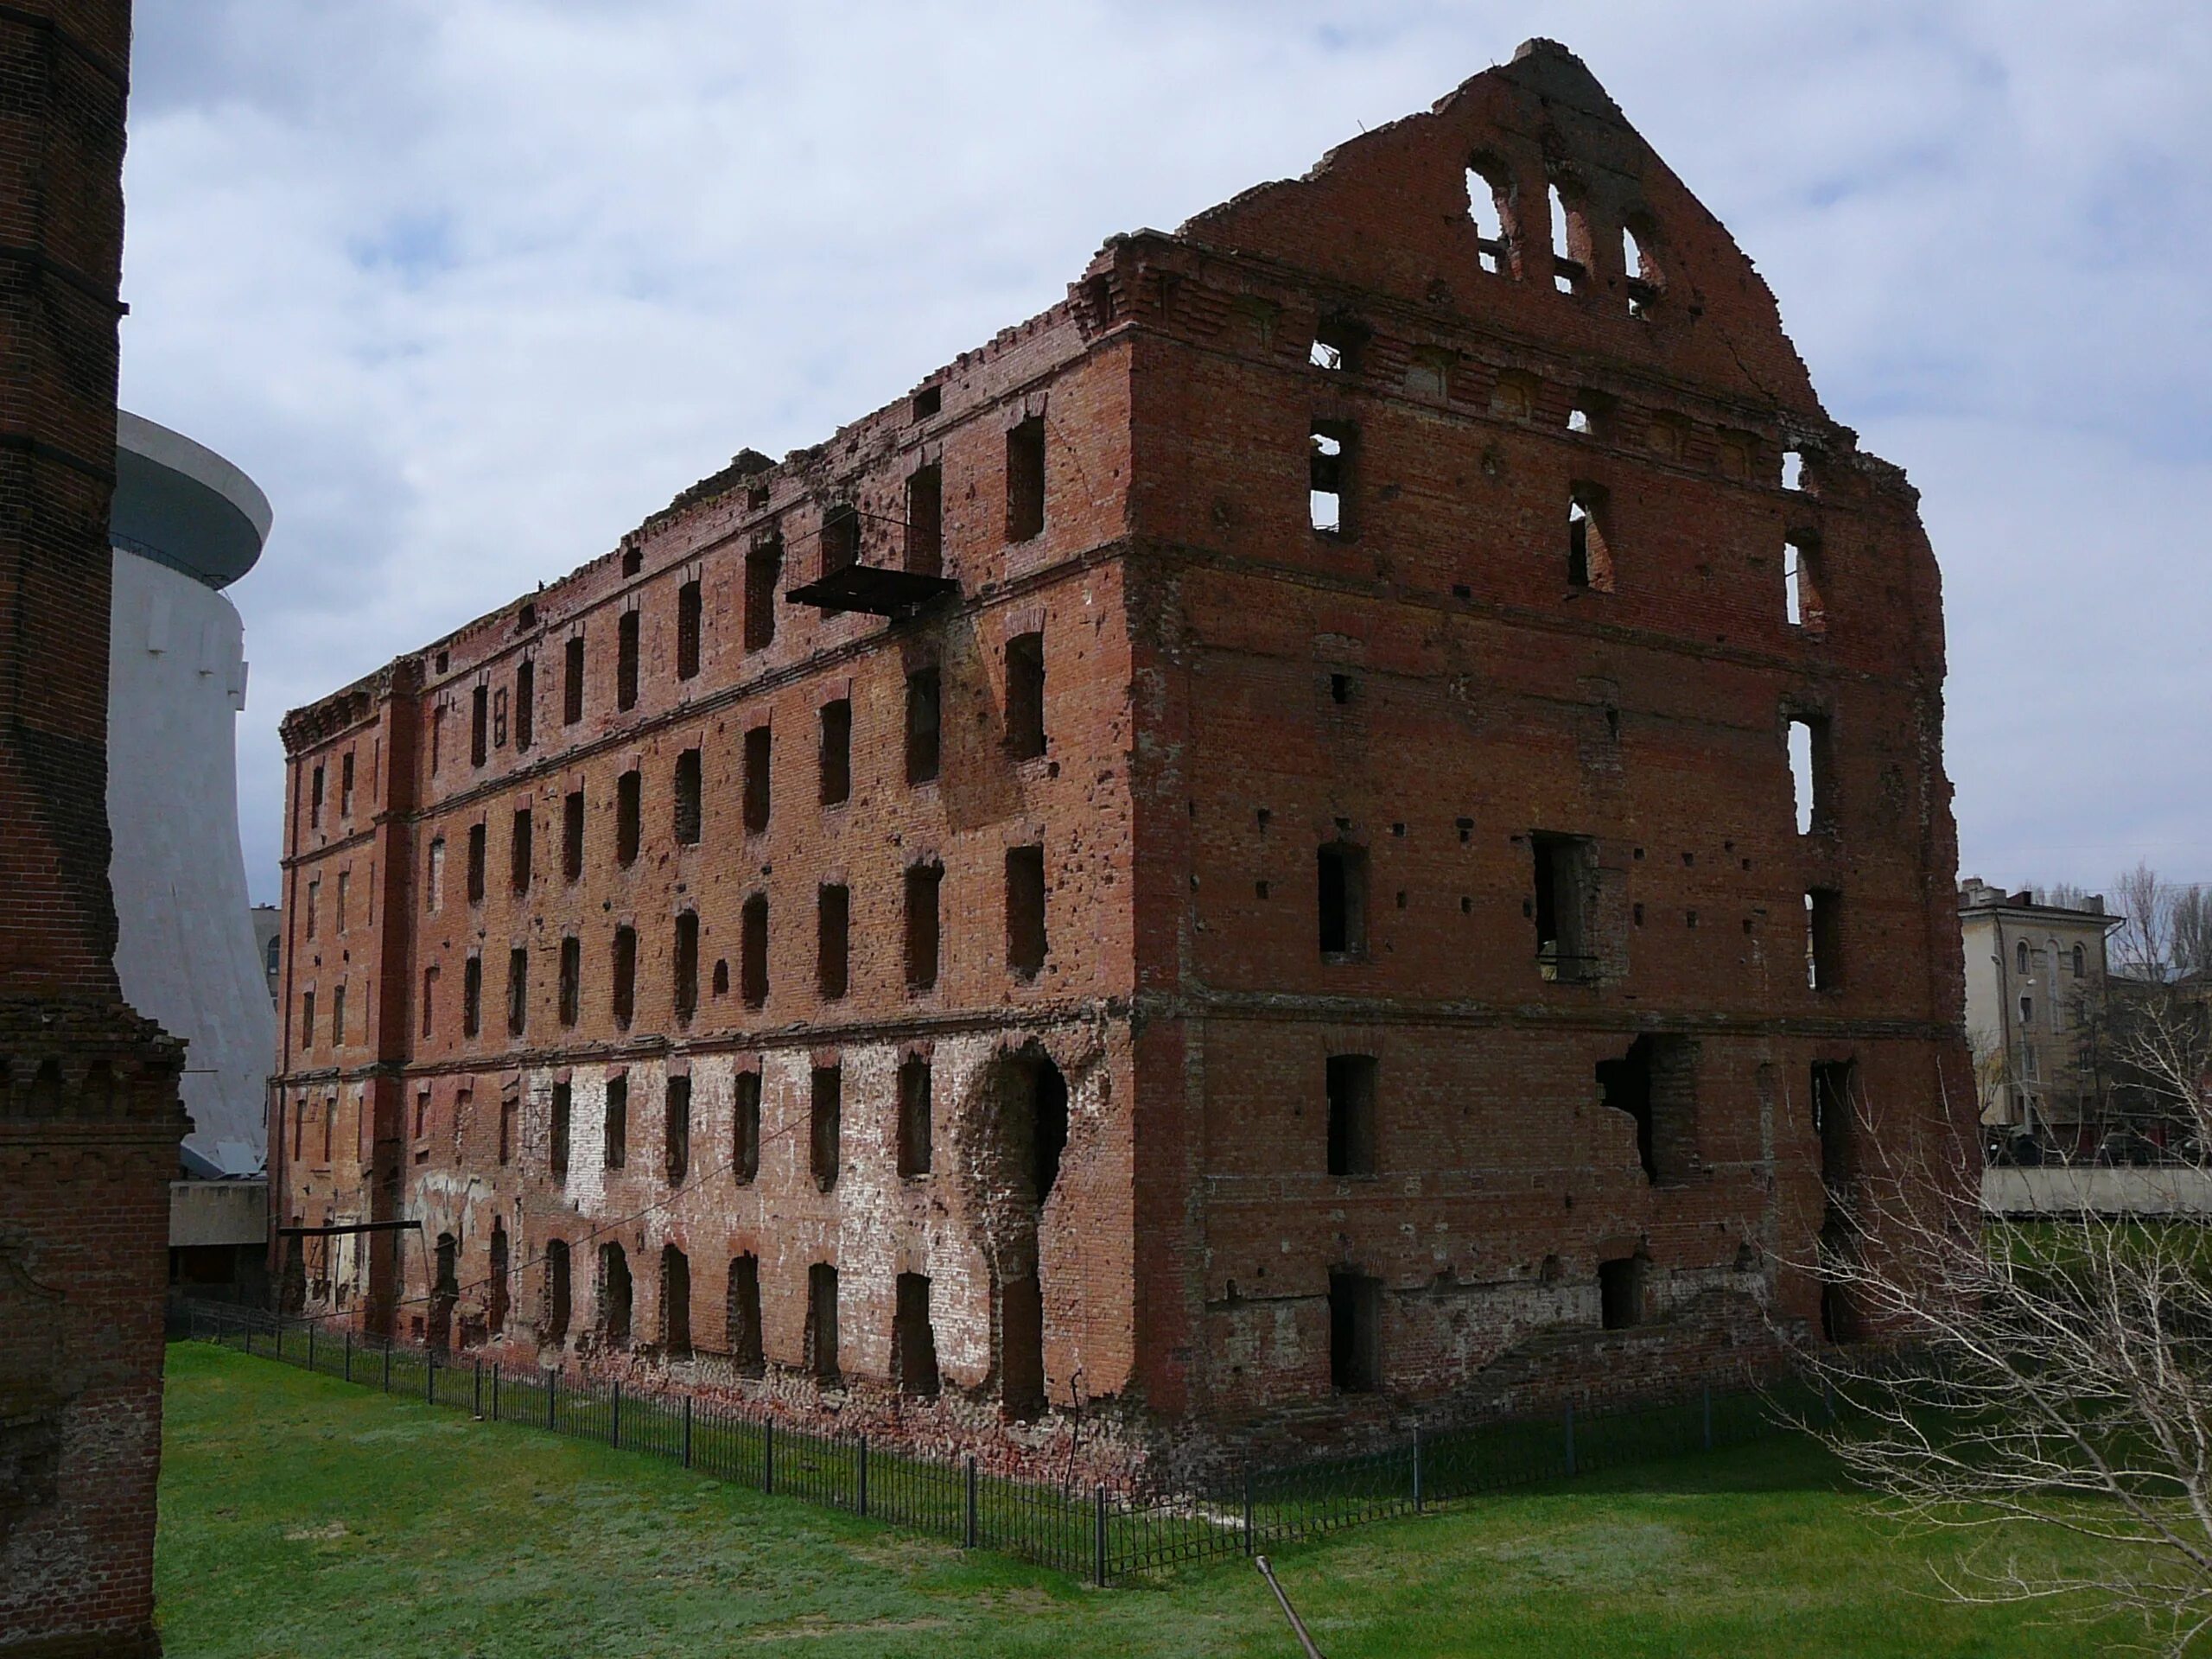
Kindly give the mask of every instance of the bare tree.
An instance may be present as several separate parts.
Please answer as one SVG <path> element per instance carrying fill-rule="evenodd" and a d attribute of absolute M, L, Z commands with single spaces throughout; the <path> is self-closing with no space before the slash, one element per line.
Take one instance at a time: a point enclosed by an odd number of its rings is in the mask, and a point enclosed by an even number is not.
<path fill-rule="evenodd" d="M 2131 976 L 2162 981 L 2165 978 L 2170 949 L 2169 893 L 2146 862 L 2139 861 L 2133 869 L 2120 874 L 2113 882 L 2113 898 L 2120 922 L 2111 938 L 2108 949 L 2114 970 Z"/>
<path fill-rule="evenodd" d="M 1847 1407 L 1822 1433 L 1852 1474 L 1880 1495 L 1887 1510 L 1921 1525 L 1966 1534 L 1955 1561 L 1938 1574 L 1950 1593 L 1967 1601 L 2044 1600 L 2092 1618 L 2133 1610 L 2158 1649 L 2172 1656 L 2212 1651 L 2212 1234 L 2193 1222 L 2158 1224 L 2095 1212 L 2088 1184 L 2114 1172 L 2056 1168 L 2032 1175 L 2080 1187 L 2072 1202 L 2031 1226 L 1985 1224 L 1971 1149 L 1894 1150 L 1863 1127 L 1853 1168 L 1834 1189 L 1815 1267 L 1866 1340 L 1846 1347 L 1803 1343 L 1802 1360 Z M 2202 1148 L 2212 1142 L 2212 1007 L 2189 987 L 2145 987 L 2147 1007 L 2126 1039 L 2137 1072 L 2191 1124 L 2195 1163 L 2126 1172 L 2127 1179 L 2173 1201 L 2202 1198 L 2209 1178 Z"/>

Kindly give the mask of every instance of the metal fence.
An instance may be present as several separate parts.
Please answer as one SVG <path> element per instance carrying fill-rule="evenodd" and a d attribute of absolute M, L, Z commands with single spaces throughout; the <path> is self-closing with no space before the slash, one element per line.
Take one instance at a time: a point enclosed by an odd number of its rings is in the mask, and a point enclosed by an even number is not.
<path fill-rule="evenodd" d="M 740 1408 L 568 1378 L 556 1370 L 512 1369 L 321 1327 L 315 1323 L 228 1304 L 189 1303 L 172 1311 L 174 1332 L 476 1415 L 660 1455 L 689 1469 L 1088 1577 L 1102 1586 L 1136 1573 L 1313 1536 L 1338 1528 L 1423 1511 L 1493 1491 L 1745 1442 L 1830 1409 L 1821 1395 L 1808 1389 L 1702 1390 L 1686 1397 L 1424 1432 L 1378 1452 L 1248 1469 L 1225 1489 L 1146 1498 L 1014 1480 L 983 1472 L 976 1463 L 918 1458 L 871 1445 L 868 1436 L 810 1433 Z"/>

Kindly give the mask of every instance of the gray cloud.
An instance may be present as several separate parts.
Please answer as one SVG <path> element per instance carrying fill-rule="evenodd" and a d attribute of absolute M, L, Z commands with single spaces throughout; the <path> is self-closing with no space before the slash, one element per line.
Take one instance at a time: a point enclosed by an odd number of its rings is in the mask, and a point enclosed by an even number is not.
<path fill-rule="evenodd" d="M 531 4 L 520 0 L 199 0 L 140 5 L 129 168 L 124 400 L 226 452 L 269 491 L 278 525 L 263 566 L 236 588 L 256 673 L 239 749 L 249 870 L 257 895 L 275 896 L 282 784 L 276 720 L 302 703 L 588 558 L 746 443 L 779 454 L 894 397 L 940 363 L 1055 300 L 1109 233 L 1179 219 L 1260 180 L 1302 173 L 1333 143 L 1419 107 L 1537 33 L 1567 40 L 1767 273 L 1830 410 L 1915 477 L 1945 571 L 1951 637 L 1950 748 L 1967 866 L 1999 880 L 2101 880 L 2142 850 L 2173 876 L 2212 878 L 2201 718 L 2211 685 L 2199 509 L 2212 480 L 2212 340 L 2203 295 L 2212 257 L 2212 25 L 2194 0 L 2082 7 L 1989 0 L 1841 7 L 1713 0 L 1673 4 L 1153 3 L 740 6 L 716 0 Z"/>

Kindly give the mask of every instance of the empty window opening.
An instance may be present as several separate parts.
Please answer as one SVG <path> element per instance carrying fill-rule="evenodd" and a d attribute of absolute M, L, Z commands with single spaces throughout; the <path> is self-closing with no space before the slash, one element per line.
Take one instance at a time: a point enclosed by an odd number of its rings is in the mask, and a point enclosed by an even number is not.
<path fill-rule="evenodd" d="M 574 1027 L 580 1015 L 581 979 L 581 939 L 574 935 L 563 938 L 559 951 L 558 985 L 558 1019 L 563 1027 Z"/>
<path fill-rule="evenodd" d="M 564 724 L 575 724 L 582 718 L 584 696 L 585 641 L 581 634 L 570 637 L 565 643 L 563 689 L 563 720 Z"/>
<path fill-rule="evenodd" d="M 1482 270 L 1492 274 L 1507 274 L 1510 269 L 1510 250 L 1506 189 L 1501 181 L 1503 170 L 1476 162 L 1465 170 L 1469 217 L 1476 233 L 1478 261 Z"/>
<path fill-rule="evenodd" d="M 1569 501 L 1567 576 L 1569 588 L 1611 591 L 1614 585 L 1613 562 L 1604 524 L 1605 517 L 1604 493 L 1596 486 L 1580 483 L 1573 487 Z"/>
<path fill-rule="evenodd" d="M 1370 1176 L 1376 1172 L 1376 1103 L 1378 1065 L 1375 1057 L 1362 1055 L 1331 1055 L 1325 1061 L 1327 1173 L 1335 1177 Z"/>
<path fill-rule="evenodd" d="M 838 1175 L 842 1154 L 842 1066 L 815 1066 L 810 1072 L 810 1170 L 818 1187 L 827 1192 L 835 1184 Z"/>
<path fill-rule="evenodd" d="M 325 787 L 325 767 L 319 763 L 312 769 L 309 796 L 309 826 L 312 830 L 320 828 Z"/>
<path fill-rule="evenodd" d="M 632 1290 L 631 1274 L 625 1250 L 619 1243 L 603 1243 L 598 1251 L 597 1322 L 601 1338 L 609 1344 L 626 1343 L 631 1336 Z"/>
<path fill-rule="evenodd" d="M 1006 535 L 1008 542 L 1024 542 L 1042 532 L 1046 518 L 1046 429 L 1042 416 L 1032 416 L 1007 430 L 1006 444 Z"/>
<path fill-rule="evenodd" d="M 472 696 L 471 731 L 471 761 L 473 766 L 480 766 L 486 763 L 489 747 L 489 688 L 480 683 L 474 689 Z"/>
<path fill-rule="evenodd" d="M 937 667 L 913 670 L 906 677 L 905 753 L 906 782 L 911 785 L 936 780 L 940 773 L 940 675 Z"/>
<path fill-rule="evenodd" d="M 1348 705 L 1353 701 L 1356 689 L 1353 677 L 1344 673 L 1332 673 L 1329 678 L 1331 701 L 1337 705 Z"/>
<path fill-rule="evenodd" d="M 307 888 L 307 900 L 306 934 L 312 939 L 319 935 L 319 920 L 321 880 L 316 878 L 309 880 Z"/>
<path fill-rule="evenodd" d="M 1823 630 L 1824 614 L 1820 578 L 1820 561 L 1817 545 L 1810 537 L 1800 534 L 1786 541 L 1783 560 L 1785 587 L 1785 617 L 1789 625 L 1816 633 Z"/>
<path fill-rule="evenodd" d="M 824 703 L 820 709 L 818 753 L 819 803 L 826 806 L 847 802 L 851 793 L 851 743 L 852 715 L 850 700 L 838 699 Z"/>
<path fill-rule="evenodd" d="M 804 1363 L 809 1372 L 822 1382 L 835 1382 L 839 1378 L 838 1275 L 836 1267 L 827 1263 L 814 1263 L 808 1269 L 808 1295 L 804 1338 Z"/>
<path fill-rule="evenodd" d="M 730 1358 L 741 1375 L 757 1377 L 764 1369 L 761 1329 L 761 1305 L 758 1256 L 749 1253 L 736 1257 L 731 1262 L 726 1302 L 726 1340 Z"/>
<path fill-rule="evenodd" d="M 528 1003 L 527 967 L 528 955 L 526 948 L 518 947 L 511 950 L 507 972 L 507 1028 L 510 1035 L 518 1037 L 524 1033 Z"/>
<path fill-rule="evenodd" d="M 443 1350 L 450 1345 L 453 1313 L 459 1294 L 456 1262 L 458 1244 L 451 1233 L 440 1233 L 435 1243 L 435 1273 L 429 1301 L 428 1342 L 432 1348 Z"/>
<path fill-rule="evenodd" d="M 334 995 L 331 1037 L 334 1046 L 341 1046 L 345 1044 L 346 1036 L 346 986 L 340 982 Z"/>
<path fill-rule="evenodd" d="M 907 479 L 905 564 L 909 573 L 936 577 L 943 572 L 943 495 L 941 467 L 934 464 L 919 467 Z"/>
<path fill-rule="evenodd" d="M 619 709 L 626 710 L 635 706 L 639 695 L 640 612 L 628 609 L 620 615 L 618 625 L 617 705 Z"/>
<path fill-rule="evenodd" d="M 620 567 L 622 575 L 626 577 L 637 576 L 642 570 L 642 548 L 632 545 L 623 549 Z"/>
<path fill-rule="evenodd" d="M 903 1273 L 896 1280 L 892 1360 L 894 1385 L 904 1394 L 931 1398 L 939 1392 L 940 1380 L 931 1311 L 931 1278 L 918 1274 Z"/>
<path fill-rule="evenodd" d="M 2030 946 L 2023 940 L 2015 945 L 2015 966 L 2017 974 L 2023 976 L 2030 972 Z"/>
<path fill-rule="evenodd" d="M 1001 1412 L 1014 1421 L 1029 1421 L 1043 1414 L 1046 1402 L 1046 1379 L 1043 1357 L 1043 1305 L 1041 1281 L 1034 1273 L 998 1285 Z"/>
<path fill-rule="evenodd" d="M 2023 1027 L 2031 1027 L 2033 1023 L 2033 1001 L 2031 997 L 2024 995 L 2018 999 L 2019 1007 L 2019 1022 Z"/>
<path fill-rule="evenodd" d="M 503 1224 L 495 1217 L 489 1243 L 490 1272 L 487 1290 L 486 1325 L 489 1333 L 494 1336 L 503 1333 L 510 1307 L 510 1245 Z"/>
<path fill-rule="evenodd" d="M 635 862 L 640 849 L 642 805 L 642 774 L 634 767 L 619 775 L 617 785 L 616 813 L 616 855 L 618 864 L 626 868 Z"/>
<path fill-rule="evenodd" d="M 1783 449 L 1781 460 L 1781 483 L 1785 491 L 1808 492 L 1814 487 L 1808 474 L 1808 454 L 1802 448 L 1793 445 Z"/>
<path fill-rule="evenodd" d="M 693 748 L 680 752 L 675 765 L 673 784 L 673 832 L 678 844 L 696 844 L 702 836 L 702 756 L 700 749 Z"/>
<path fill-rule="evenodd" d="M 1602 1106 L 1628 1114 L 1636 1122 L 1638 1160 L 1647 1178 L 1656 1185 L 1675 1185 L 1687 1181 L 1695 1173 L 1697 1148 L 1696 1044 L 1681 1037 L 1647 1033 L 1634 1039 L 1624 1057 L 1598 1062 L 1595 1073 Z"/>
<path fill-rule="evenodd" d="M 772 803 L 771 784 L 772 728 L 765 723 L 747 729 L 744 735 L 743 821 L 747 832 L 757 834 L 766 830 L 769 824 Z"/>
<path fill-rule="evenodd" d="M 942 407 L 942 385 L 931 385 L 924 388 L 914 394 L 912 404 L 912 417 L 917 420 L 931 417 L 939 413 Z"/>
<path fill-rule="evenodd" d="M 603 1166 L 609 1168 L 623 1167 L 626 1162 L 626 1141 L 628 1093 L 627 1073 L 615 1073 L 606 1080 L 603 1107 Z"/>
<path fill-rule="evenodd" d="M 743 639 L 747 651 L 763 650 L 773 643 L 776 629 L 776 607 L 782 576 L 782 546 L 779 539 L 771 539 L 755 545 L 747 555 Z"/>
<path fill-rule="evenodd" d="M 2084 976 L 2086 963 L 2085 946 L 2077 943 L 2071 949 L 2072 976 L 2077 979 Z"/>
<path fill-rule="evenodd" d="M 1329 1281 L 1330 1356 L 1332 1386 L 1342 1393 L 1372 1393 L 1381 1388 L 1381 1282 L 1374 1278 L 1349 1272 L 1332 1271 Z"/>
<path fill-rule="evenodd" d="M 1356 428 L 1349 422 L 1316 420 L 1309 429 L 1309 519 L 1313 531 L 1349 540 L 1354 533 L 1352 508 L 1357 440 Z"/>
<path fill-rule="evenodd" d="M 922 994 L 935 989 L 938 978 L 941 941 L 940 909 L 944 872 L 941 865 L 932 863 L 911 867 L 905 874 L 906 925 L 906 969 L 907 987 L 911 994 Z"/>
<path fill-rule="evenodd" d="M 1564 294 L 1580 294 L 1586 289 L 1588 273 L 1588 234 L 1579 198 L 1564 194 L 1557 182 L 1548 188 L 1554 241 L 1552 257 L 1555 289 Z"/>
<path fill-rule="evenodd" d="M 467 870 L 467 890 L 468 901 L 473 905 L 481 903 L 485 896 L 487 829 L 485 823 L 479 823 L 471 826 L 468 832 Z"/>
<path fill-rule="evenodd" d="M 511 837 L 511 887 L 515 893 L 524 893 L 530 887 L 532 874 L 534 816 L 530 809 L 525 808 L 513 812 Z"/>
<path fill-rule="evenodd" d="M 1643 1294 L 1643 1257 L 1632 1255 L 1601 1262 L 1599 1272 L 1601 1329 L 1610 1330 L 1626 1329 L 1642 1322 Z"/>
<path fill-rule="evenodd" d="M 1651 250 L 1651 226 L 1644 220 L 1640 231 L 1635 219 L 1622 226 L 1622 261 L 1628 310 L 1633 318 L 1647 318 L 1663 289 L 1663 274 Z"/>
<path fill-rule="evenodd" d="M 543 1298 L 537 1327 L 541 1342 L 559 1342 L 564 1338 L 569 1329 L 572 1304 L 569 1244 L 561 1239 L 548 1240 L 544 1252 Z"/>
<path fill-rule="evenodd" d="M 696 578 L 681 585 L 677 594 L 677 674 L 679 680 L 695 677 L 700 671 L 702 620 L 702 590 L 701 582 Z"/>
<path fill-rule="evenodd" d="M 896 1169 L 901 1177 L 915 1177 L 928 1174 L 931 1168 L 932 1108 L 932 1079 L 931 1061 L 914 1057 L 902 1063 L 898 1071 L 899 1109 Z"/>
<path fill-rule="evenodd" d="M 1005 859 L 1005 912 L 1007 957 L 1009 972 L 1024 980 L 1034 978 L 1043 968 L 1047 952 L 1046 903 L 1044 849 L 1040 844 L 1007 849 Z"/>
<path fill-rule="evenodd" d="M 825 512 L 821 526 L 821 571 L 823 576 L 858 563 L 860 559 L 861 521 L 859 512 L 851 504 L 836 504 Z"/>
<path fill-rule="evenodd" d="M 1813 1062 L 1809 1076 L 1809 1093 L 1813 1125 L 1823 1182 L 1833 1191 L 1854 1175 L 1858 1124 L 1852 1061 Z"/>
<path fill-rule="evenodd" d="M 442 907 L 446 856 L 446 842 L 441 836 L 431 842 L 428 855 L 426 908 L 430 914 L 436 914 Z"/>
<path fill-rule="evenodd" d="M 728 959 L 717 959 L 713 970 L 713 995 L 718 998 L 728 994 L 730 977 Z"/>
<path fill-rule="evenodd" d="M 1360 372 L 1362 353 L 1369 332 L 1357 320 L 1340 315 L 1322 318 L 1316 329 L 1308 356 L 1311 365 L 1328 372 L 1353 375 Z"/>
<path fill-rule="evenodd" d="M 1816 992 L 1829 992 L 1840 988 L 1840 893 L 1834 889 L 1817 888 L 1808 891 L 1805 899 L 1807 919 L 1807 964 L 1808 986 Z"/>
<path fill-rule="evenodd" d="M 746 899 L 741 916 L 740 985 L 741 1000 L 747 1007 L 757 1008 L 764 1005 L 769 994 L 768 960 L 769 906 L 766 893 L 755 893 Z"/>
<path fill-rule="evenodd" d="M 1056 1185 L 1069 1135 L 1069 1095 L 1065 1077 L 1050 1058 L 1039 1058 L 1020 1067 L 1016 1077 L 1017 1115 L 1012 1128 L 1018 1152 L 1024 1154 L 1025 1173 L 1036 1205 L 1042 1209 Z"/>
<path fill-rule="evenodd" d="M 482 970 L 480 957 L 470 956 L 464 963 L 462 1027 L 464 1037 L 474 1038 L 480 1033 Z M 309 993 L 307 1006 L 311 1018 L 313 993 Z"/>
<path fill-rule="evenodd" d="M 824 1000 L 836 1000 L 845 996 L 849 986 L 850 899 L 849 887 L 832 883 L 817 888 L 817 984 L 821 995 Z"/>
<path fill-rule="evenodd" d="M 1553 982 L 1577 982 L 1594 978 L 1597 965 L 1589 925 L 1595 884 L 1595 848 L 1586 838 L 1538 832 L 1532 834 L 1535 881 L 1533 912 L 1537 938 L 1537 958 L 1543 978 Z"/>
<path fill-rule="evenodd" d="M 1365 849 L 1346 841 L 1320 846 L 1317 855 L 1319 896 L 1319 945 L 1325 961 L 1359 960 L 1366 952 L 1368 894 L 1368 857 Z"/>
<path fill-rule="evenodd" d="M 699 920 L 696 912 L 684 911 L 676 916 L 672 950 L 672 995 L 675 1016 L 679 1023 L 688 1023 L 695 1014 L 698 1000 Z"/>
<path fill-rule="evenodd" d="M 563 798 L 563 872 L 564 880 L 572 884 L 582 877 L 583 861 L 584 794 L 580 789 L 567 793 Z"/>
<path fill-rule="evenodd" d="M 551 1088 L 549 1106 L 549 1172 L 555 1180 L 563 1179 L 568 1171 L 571 1135 L 572 1085 L 566 1081 L 555 1083 Z"/>
<path fill-rule="evenodd" d="M 1041 632 L 1031 632 L 1011 638 L 1006 645 L 1005 742 L 1009 755 L 1016 760 L 1040 756 L 1046 753 L 1044 638 Z"/>
<path fill-rule="evenodd" d="M 738 1184 L 748 1185 L 757 1179 L 760 1165 L 762 1076 L 759 1071 L 741 1071 L 734 1078 L 732 1171 Z"/>
<path fill-rule="evenodd" d="M 617 1027 L 626 1030 L 633 1017 L 635 1002 L 636 933 L 633 927 L 624 924 L 614 930 L 612 950 L 611 1002 L 612 1014 Z"/>
<path fill-rule="evenodd" d="M 1791 715 L 1788 728 L 1788 746 L 1797 831 L 1800 835 L 1828 834 L 1834 830 L 1833 792 L 1833 759 L 1829 722 L 1825 717 L 1813 715 Z"/>
<path fill-rule="evenodd" d="M 353 813 L 355 779 L 355 753 L 349 749 L 340 757 L 340 777 L 339 812 L 341 818 L 350 819 Z"/>
<path fill-rule="evenodd" d="M 660 1288 L 660 1345 L 664 1353 L 671 1357 L 687 1357 L 692 1352 L 691 1317 L 691 1287 L 688 1257 L 675 1244 L 664 1244 L 661 1255 Z"/>
<path fill-rule="evenodd" d="M 535 696 L 535 668 L 533 660 L 525 658 L 517 666 L 513 692 L 515 745 L 518 750 L 526 752 L 531 747 L 534 741 Z"/>

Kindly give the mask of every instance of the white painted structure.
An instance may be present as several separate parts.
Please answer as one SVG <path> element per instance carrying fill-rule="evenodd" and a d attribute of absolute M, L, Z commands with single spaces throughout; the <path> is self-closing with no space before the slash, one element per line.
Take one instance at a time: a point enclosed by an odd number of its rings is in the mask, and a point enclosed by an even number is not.
<path fill-rule="evenodd" d="M 253 930 L 238 829 L 234 725 L 246 693 L 241 618 L 219 590 L 253 566 L 272 518 L 264 493 L 237 467 L 190 439 L 125 412 L 118 412 L 118 483 L 110 527 L 113 551 L 107 804 L 113 839 L 111 874 L 119 925 L 116 965 L 126 1000 L 188 1045 L 181 1094 L 194 1126 L 184 1143 L 187 1163 L 212 1166 L 200 1173 L 249 1174 L 266 1164 L 265 1083 L 275 1059 L 275 1018 Z"/>

